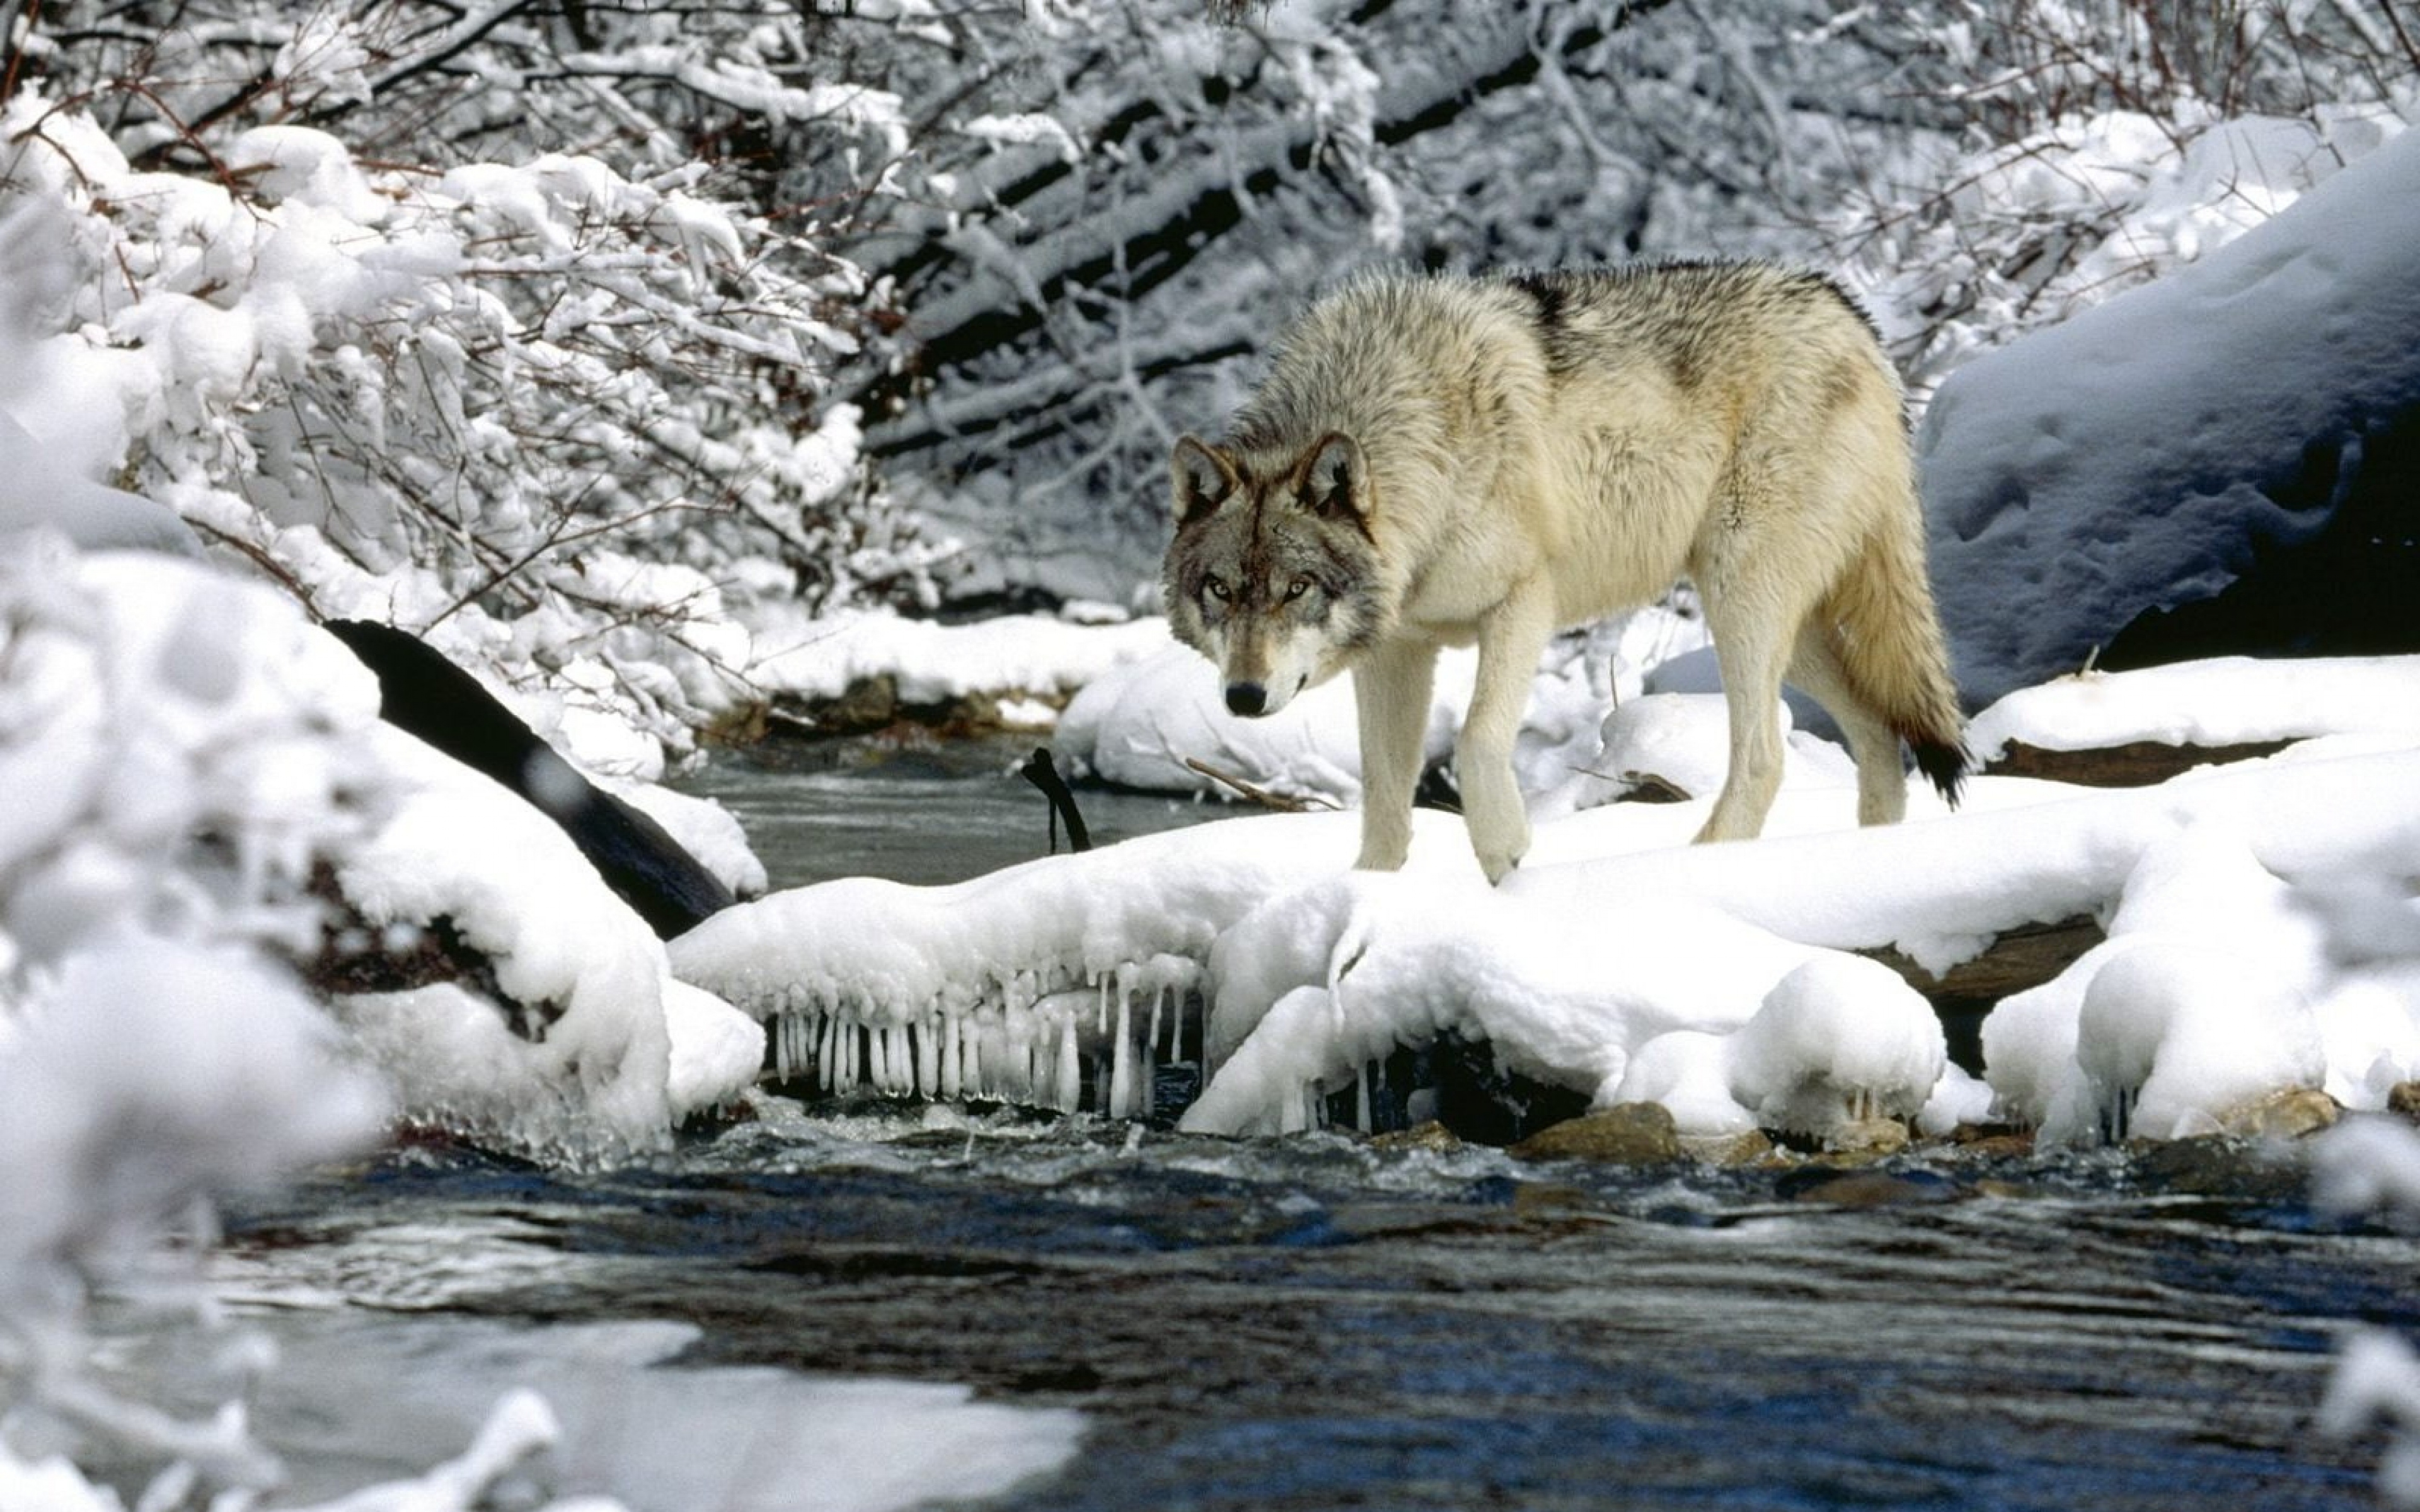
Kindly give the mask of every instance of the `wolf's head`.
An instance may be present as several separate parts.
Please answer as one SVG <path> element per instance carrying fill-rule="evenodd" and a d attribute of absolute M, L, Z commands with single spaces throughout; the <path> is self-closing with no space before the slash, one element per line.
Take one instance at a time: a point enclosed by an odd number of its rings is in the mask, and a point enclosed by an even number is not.
<path fill-rule="evenodd" d="M 1377 551 L 1371 526 L 1375 501 L 1360 447 L 1351 437 L 1331 432 L 1298 452 L 1218 448 L 1187 435 L 1177 442 L 1171 462 L 1176 533 L 1164 563 L 1163 594 L 1172 633 L 1218 665 L 1230 710 L 1250 717 L 1275 714 L 1305 687 L 1333 677 L 1386 628 Z"/>

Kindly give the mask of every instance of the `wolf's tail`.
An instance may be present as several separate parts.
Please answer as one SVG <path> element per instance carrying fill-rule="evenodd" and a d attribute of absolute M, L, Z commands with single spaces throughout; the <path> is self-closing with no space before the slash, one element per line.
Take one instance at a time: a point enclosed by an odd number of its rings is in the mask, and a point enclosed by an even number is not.
<path fill-rule="evenodd" d="M 1869 537 L 1833 592 L 1827 607 L 1839 628 L 1842 656 L 1857 692 L 1912 749 L 1916 766 L 1951 805 L 1956 805 L 1970 761 L 1963 738 L 1963 720 L 1927 573 L 1920 514 L 1913 506 L 1895 513 Z"/>

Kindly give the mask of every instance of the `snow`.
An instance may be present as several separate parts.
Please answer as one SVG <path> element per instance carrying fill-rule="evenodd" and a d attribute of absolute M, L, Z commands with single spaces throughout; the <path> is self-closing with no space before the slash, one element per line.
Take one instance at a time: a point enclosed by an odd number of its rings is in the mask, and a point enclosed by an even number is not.
<path fill-rule="evenodd" d="M 340 994 L 334 1011 L 394 1087 L 404 1116 L 453 1129 L 523 1154 L 578 1164 L 625 1160 L 660 1149 L 685 1116 L 728 1100 L 761 1062 L 762 1038 L 736 1034 L 729 1009 L 669 980 L 663 948 L 642 919 L 612 891 L 561 829 L 519 795 L 398 732 L 380 726 L 371 743 L 399 788 L 395 815 L 337 866 L 338 886 L 372 933 L 408 948 L 425 932 L 446 928 L 484 959 L 513 1022 L 486 996 L 449 980 L 393 992 Z"/>
<path fill-rule="evenodd" d="M 636 1509 L 715 1508 L 722 1512 L 881 1512 L 989 1496 L 1072 1459 L 1086 1427 L 1080 1413 L 978 1399 L 963 1385 L 804 1376 L 782 1369 L 684 1364 L 701 1331 L 684 1323 L 647 1321 L 532 1328 L 468 1319 L 401 1326 L 374 1315 L 335 1313 L 269 1321 L 282 1365 L 259 1404 L 260 1415 L 314 1432 L 320 1454 L 347 1464 L 408 1465 L 425 1461 L 427 1444 L 480 1440 L 462 1467 L 493 1468 L 515 1443 L 546 1444 L 551 1482 L 566 1495 L 609 1491 Z M 395 1403 L 391 1412 L 324 1424 L 312 1403 L 376 1397 Z M 497 1419 L 517 1422 L 520 1432 L 505 1437 Z M 468 1496 L 432 1505 L 483 1504 Z M 302 1495 L 326 1494 L 306 1482 Z"/>
<path fill-rule="evenodd" d="M 800 393 L 872 327 L 825 314 L 871 302 L 839 264 L 794 278 L 792 247 L 699 191 L 693 164 L 537 157 L 393 168 L 308 127 L 234 122 L 209 139 L 223 176 L 138 171 L 94 115 L 45 99 L 30 77 L 0 111 L 0 1313 L 30 1390 L 105 1438 L 178 1458 L 230 1505 L 265 1494 L 274 1467 L 240 1409 L 185 1424 L 121 1400 L 81 1373 L 85 1289 L 118 1274 L 173 1222 L 207 1236 L 206 1205 L 423 1120 L 515 1153 L 577 1165 L 659 1156 L 686 1117 L 813 1063 L 830 1088 L 1145 1112 L 1155 1070 L 1197 1056 L 1209 1074 L 1187 1127 L 1286 1133 L 1399 1047 L 1454 1032 L 1599 1103 L 1662 1103 L 1694 1137 L 1756 1125 L 1821 1134 L 1854 1118 L 1909 1118 L 1935 1134 L 1987 1115 L 2037 1126 L 2044 1142 L 2177 1136 L 2287 1088 L 2320 1087 L 2356 1110 L 2420 1072 L 2420 709 L 2410 658 L 2069 673 L 2127 619 L 2209 594 L 2241 572 L 2253 546 L 2316 531 L 2335 499 L 2297 491 L 2306 459 L 2357 458 L 2372 425 L 2420 404 L 2420 134 L 2349 111 L 2319 134 L 2221 122 L 2181 147 L 2162 121 L 2109 113 L 2071 153 L 2013 143 L 1952 208 L 2035 206 L 2124 236 L 2063 268 L 2046 301 L 2076 301 L 2150 265 L 2187 265 L 1978 360 L 1941 388 L 1922 431 L 1937 579 L 1977 720 L 1976 747 L 2293 741 L 2282 753 L 2145 789 L 1978 779 L 1963 810 L 1917 793 L 1906 825 L 1853 829 L 1845 759 L 1806 729 L 1765 840 L 1689 849 L 1725 757 L 1719 705 L 1644 675 L 1702 637 L 1685 614 L 1654 609 L 1559 642 L 1541 670 L 1517 763 L 1539 824 L 1528 864 L 1499 889 L 1473 871 L 1458 823 L 1425 812 L 1400 874 L 1348 872 L 1353 814 L 1252 815 L 924 889 L 866 879 L 773 893 L 716 917 L 667 949 L 615 900 L 564 838 L 517 797 L 375 723 L 375 693 L 304 612 L 421 625 L 590 765 L 644 779 L 744 686 L 812 699 L 886 675 L 909 703 L 1004 697 L 1020 719 L 1069 698 L 1059 744 L 1071 763 L 1125 784 L 1205 791 L 1189 755 L 1272 791 L 1350 803 L 1357 788 L 1348 685 L 1239 726 L 1218 710 L 1214 681 L 1152 621 L 1090 610 L 942 626 L 887 614 L 828 615 L 871 583 L 913 598 L 950 548 L 849 502 L 866 418 L 845 403 L 775 413 L 764 367 Z M 546 1374 L 554 1404 L 494 1392 L 451 1427 L 462 1458 L 338 1504 L 460 1509 L 526 1454 L 569 1443 L 609 1461 L 613 1477 L 704 1472 L 666 1447 L 783 1396 L 776 1378 L 672 1370 L 625 1418 L 582 1421 L 581 1365 L 658 1365 L 683 1337 L 592 1339 L 596 1354 Z M 881 1383 L 806 1404 L 826 1436 L 765 1428 L 835 1505 L 984 1495 L 1073 1455 L 1079 1421 L 1004 1412 L 959 1390 Z M 1411 85 L 1298 17 L 1273 31 L 1266 81 L 1363 201 L 1352 235 L 1384 248 L 1442 199 L 1389 167 L 1374 128 Z M 2108 939 L 1984 1025 L 1981 1080 L 1946 1064 L 1937 1026 L 1898 973 L 1854 952 L 1892 949 L 1941 970 L 2013 928 L 2085 917 Z M 772 121 L 846 123 L 884 162 L 875 190 L 892 195 L 911 114 L 902 97 L 673 47 L 564 60 L 676 81 Z M 984 264 L 981 287 L 917 313 L 1030 291 L 1142 222 L 1044 203 L 1014 244 L 991 214 L 967 214 L 939 174 L 935 246 Z M 318 887 L 332 875 L 361 916 L 361 938 L 396 949 L 459 942 L 507 1003 L 457 980 L 316 1001 L 291 965 L 329 923 Z M 1164 346 L 1165 319 L 1139 321 L 1104 380 L 1142 392 L 1144 369 L 1249 347 L 1276 294 L 1309 270 L 1275 263 L 1214 290 L 1219 319 Z M 936 116 L 935 138 L 965 139 L 967 206 L 1004 174 L 1111 157 L 1070 120 L 1025 112 Z M 2383 1412 L 2402 1436 L 2388 1489 L 2420 1501 L 2420 1374 L 2408 1352 L 2360 1346 L 2324 1416 L 2340 1429 Z M 287 101 L 365 100 L 378 44 L 349 22 L 313 18 L 267 75 Z M 2414 1203 L 2420 1146 L 2359 1118 L 2330 1137 L 2322 1190 L 2342 1206 Z M 711 809 L 627 789 L 743 893 L 766 879 L 743 834 Z M 117 1506 L 63 1461 L 0 1438 L 0 1503 Z M 1189 203 L 1232 168 L 1298 146 L 1292 123 L 1257 117 L 1149 193 Z M 1163 414 L 1061 402 L 1072 445 L 1165 453 Z M 880 1478 L 933 1437 L 982 1446 L 939 1484 Z M 1021 440 L 987 395 L 935 407 L 972 445 Z M 1429 733 L 1444 756 L 1468 685 L 1467 658 L 1449 658 Z M 198 536 L 283 585 L 237 581 L 190 562 Z M 1617 803 L 1634 776 L 1656 776 L 1687 800 Z M 1090 464 L 1063 470 L 1088 511 L 1100 485 Z M 1059 565 L 1090 582 L 1115 572 L 1079 552 Z"/>
<path fill-rule="evenodd" d="M 1906 1119 L 1921 1110 L 1947 1066 L 1944 1036 L 1929 1003 L 1887 966 L 1855 955 L 1814 955 L 1776 982 L 1754 1016 L 1733 1035 L 1729 1056 L 1731 1094 L 1766 1128 L 1817 1134 L 1843 1124 L 1881 1118 Z"/>
<path fill-rule="evenodd" d="M 1141 651 L 1085 682 L 1060 719 L 1052 745 L 1064 765 L 1119 786 L 1233 797 L 1233 787 L 1187 764 L 1195 761 L 1280 797 L 1346 807 L 1359 797 L 1358 735 L 1350 677 L 1341 677 L 1311 689 L 1268 718 L 1238 720 L 1224 709 L 1219 683 L 1198 653 L 1174 642 L 1156 618 L 1154 636 L 1137 632 Z M 1515 771 L 1541 813 L 1560 813 L 1599 803 L 1624 788 L 1622 761 L 1600 759 L 1606 702 L 1615 702 L 1614 718 L 1633 720 L 1651 670 L 1668 656 L 1705 643 L 1701 621 L 1656 604 L 1557 639 L 1543 656 L 1514 751 Z M 1427 762 L 1446 762 L 1476 679 L 1476 652 L 1449 648 L 1439 654 L 1424 742 Z M 1632 749 L 1627 741 L 1614 748 L 1617 757 Z"/>
<path fill-rule="evenodd" d="M 2248 739 L 2325 734 L 2264 761 L 2204 769 L 2144 790 L 2095 791 L 2034 780 L 1979 778 L 1957 816 L 1917 795 L 1916 823 L 1858 831 L 1846 773 L 1818 762 L 1794 770 L 1765 841 L 1686 848 L 1706 802 L 1605 805 L 1541 825 L 1531 863 L 1498 890 L 1481 886 L 1447 815 L 1420 813 L 1411 867 L 1393 877 L 1342 872 L 1356 826 L 1350 813 L 1241 817 L 929 890 L 857 879 L 780 893 L 722 914 L 672 946 L 675 970 L 773 1025 L 785 1065 L 819 1064 L 829 1086 L 948 1094 L 971 1087 L 1067 1105 L 1068 1065 L 1090 1060 L 1111 1088 L 1138 1086 L 1183 992 L 1201 993 L 1214 1075 L 1187 1122 L 1203 1131 L 1290 1130 L 1312 1121 L 1315 1092 L 1351 1085 L 1368 1062 L 1450 1029 L 1490 1040 L 1512 1067 L 1608 1102 L 1662 1088 L 1685 1130 L 1715 1133 L 1739 1121 L 1723 1100 L 1784 1125 L 1875 1107 L 1905 1118 L 1938 1093 L 1973 1111 L 1973 1088 L 1946 1072 L 1931 1014 L 1897 975 L 1842 952 L 1893 947 L 1936 972 L 1978 952 L 2000 932 L 2083 916 L 2106 921 L 2110 941 L 1986 1021 L 1987 1077 L 2001 1112 L 2064 1140 L 2102 1137 L 2104 1109 L 2130 1108 L 2135 1131 L 2166 1136 L 2203 1128 L 2259 1094 L 2322 1082 L 2355 1105 L 2373 1105 L 2413 1041 L 2403 993 L 2409 949 L 2348 959 L 2330 931 L 2347 878 L 2394 879 L 2420 832 L 2420 740 L 2369 734 L 2348 745 L 2311 706 L 2296 702 L 2234 727 Z M 2165 717 L 2173 678 L 2102 679 L 2092 727 L 2132 733 Z M 2014 727 L 2071 745 L 2047 703 Z M 2358 703 L 2335 723 L 2364 729 L 2369 709 Z M 2099 971 L 2130 963 L 2094 995 Z"/>
<path fill-rule="evenodd" d="M 816 618 L 784 600 L 760 604 L 750 615 L 758 657 L 750 670 L 752 679 L 768 691 L 813 699 L 836 699 L 861 679 L 893 677 L 898 700 L 908 704 L 939 704 L 972 694 L 1016 691 L 1065 697 L 1125 663 L 1148 656 L 1169 641 L 1161 623 L 1149 619 L 1107 627 L 1041 615 L 1014 615 L 958 625 L 862 611 Z"/>
<path fill-rule="evenodd" d="M 2052 750 L 2091 749 L 2145 741 L 2206 748 L 2335 734 L 2382 733 L 2399 737 L 2420 733 L 2420 656 L 2269 659 L 2232 656 L 2113 673 L 2076 673 L 2012 691 L 1971 720 L 1968 746 L 1977 762 L 1988 764 L 2003 757 L 2011 742 Z"/>
<path fill-rule="evenodd" d="M 2312 456 L 2357 463 L 2366 433 L 2420 400 L 2420 359 L 2408 336 L 2420 316 L 2420 132 L 2390 138 L 2264 222 L 2187 266 L 1957 369 L 1927 407 L 1917 443 L 1931 517 L 1932 571 L 1959 678 L 1970 701 L 1985 702 L 2076 668 L 2138 614 L 2210 597 L 2239 576 L 2257 543 L 2307 540 L 2328 518 L 2337 498 L 2296 498 L 2294 482 Z"/>
<path fill-rule="evenodd" d="M 0 408 L 0 546 L 11 546 L 36 529 L 54 529 L 85 549 L 136 548 L 198 556 L 200 548 L 191 530 L 171 511 L 143 497 L 90 482 L 64 469 L 54 459 L 54 449 L 40 442 Z"/>

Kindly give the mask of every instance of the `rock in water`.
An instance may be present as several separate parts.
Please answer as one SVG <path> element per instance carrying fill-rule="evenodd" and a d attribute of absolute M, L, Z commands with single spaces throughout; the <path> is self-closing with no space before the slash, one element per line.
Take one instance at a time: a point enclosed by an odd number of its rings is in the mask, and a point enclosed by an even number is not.
<path fill-rule="evenodd" d="M 1510 1149 L 1509 1153 L 1528 1160 L 1572 1159 L 1620 1165 L 1656 1165 L 1680 1160 L 1683 1152 L 1672 1115 L 1657 1103 L 1627 1103 L 1552 1125 Z"/>

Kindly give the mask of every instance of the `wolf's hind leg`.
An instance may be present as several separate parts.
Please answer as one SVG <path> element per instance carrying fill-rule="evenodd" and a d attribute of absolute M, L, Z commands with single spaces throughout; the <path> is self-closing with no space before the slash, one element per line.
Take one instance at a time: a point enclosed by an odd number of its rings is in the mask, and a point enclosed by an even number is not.
<path fill-rule="evenodd" d="M 1413 795 L 1422 764 L 1436 650 L 1432 644 L 1395 641 L 1380 643 L 1353 671 L 1363 782 L 1361 844 L 1357 869 L 1390 871 L 1401 867 L 1407 856 Z"/>
<path fill-rule="evenodd" d="M 1866 826 L 1897 823 L 1904 816 L 1907 798 L 1900 736 L 1854 684 L 1837 643 L 1838 633 L 1826 611 L 1822 611 L 1800 630 L 1788 679 L 1824 706 L 1846 736 L 1858 771 L 1858 822 Z"/>
<path fill-rule="evenodd" d="M 1553 589 L 1542 579 L 1523 581 L 1480 622 L 1478 668 L 1473 698 L 1457 744 L 1456 760 L 1466 825 L 1479 861 L 1491 885 L 1501 881 L 1528 852 L 1531 832 L 1512 765 L 1514 745 L 1542 655 L 1554 630 Z"/>
<path fill-rule="evenodd" d="M 1706 580 L 1699 583 L 1724 687 L 1729 723 L 1729 765 L 1725 781 L 1707 821 L 1694 840 L 1697 843 L 1753 838 L 1759 834 L 1782 783 L 1783 751 L 1777 711 L 1784 665 L 1792 651 L 1792 629 L 1799 616 L 1784 608 L 1773 585 Z"/>

